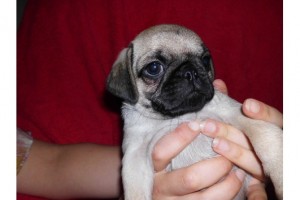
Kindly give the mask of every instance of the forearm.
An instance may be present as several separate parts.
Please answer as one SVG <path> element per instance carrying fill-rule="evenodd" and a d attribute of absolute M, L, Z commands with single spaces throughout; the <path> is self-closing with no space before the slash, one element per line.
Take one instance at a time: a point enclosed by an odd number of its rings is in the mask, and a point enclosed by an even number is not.
<path fill-rule="evenodd" d="M 35 141 L 32 146 L 29 157 L 18 176 L 18 192 L 40 196 L 59 199 L 66 198 L 95 197 L 102 198 L 115 197 L 119 195 L 120 185 L 120 151 L 119 147 L 111 147 L 98 145 L 88 144 L 62 145 L 56 145 Z"/>

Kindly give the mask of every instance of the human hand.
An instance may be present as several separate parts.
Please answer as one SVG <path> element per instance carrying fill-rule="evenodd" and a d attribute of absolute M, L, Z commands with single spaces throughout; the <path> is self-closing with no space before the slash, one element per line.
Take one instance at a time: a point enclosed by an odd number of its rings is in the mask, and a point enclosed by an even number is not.
<path fill-rule="evenodd" d="M 256 177 L 251 180 L 248 190 L 248 199 L 253 199 L 257 198 L 262 199 L 268 199 L 264 188 L 264 184 L 260 181 L 258 179 L 262 180 L 263 174 L 261 166 L 259 161 L 249 147 L 249 143 L 246 142 L 245 137 L 241 132 L 230 126 L 220 123 L 216 122 L 216 128 L 210 123 L 210 130 L 216 130 L 211 132 L 214 132 L 207 135 L 214 135 L 223 139 L 215 141 L 215 151 L 224 156 L 240 167 L 252 174 Z M 246 99 L 243 104 L 242 109 L 245 115 L 251 118 L 263 120 L 274 124 L 282 128 L 283 124 L 283 118 L 282 114 L 278 110 L 259 101 L 252 99 Z M 224 93 L 228 94 L 227 88 L 225 84 L 222 80 L 216 80 L 214 83 L 215 88 Z M 235 138 L 235 142 L 229 139 Z M 201 126 L 205 129 L 205 127 Z M 244 166 L 248 165 L 248 167 Z"/>
<path fill-rule="evenodd" d="M 253 99 L 246 99 L 243 104 L 242 110 L 245 115 L 251 118 L 261 120 L 272 123 L 280 127 L 281 128 L 283 128 L 283 117 L 282 113 L 277 110 L 277 109 L 266 104 L 260 101 Z"/>
<path fill-rule="evenodd" d="M 178 154 L 200 134 L 200 127 L 198 122 L 191 122 L 189 123 L 184 123 L 179 126 L 172 132 L 160 139 L 154 148 L 152 155 L 155 173 L 153 191 L 153 199 L 164 199 L 162 200 L 175 199 L 233 199 L 240 189 L 245 176 L 244 172 L 240 170 L 234 172 L 230 172 L 232 168 L 232 163 L 222 156 L 219 156 L 208 160 L 204 160 L 187 167 L 168 172 L 165 169 L 172 159 Z M 207 189 L 200 191 L 200 190 L 205 188 Z M 225 177 L 222 181 L 219 180 Z"/>

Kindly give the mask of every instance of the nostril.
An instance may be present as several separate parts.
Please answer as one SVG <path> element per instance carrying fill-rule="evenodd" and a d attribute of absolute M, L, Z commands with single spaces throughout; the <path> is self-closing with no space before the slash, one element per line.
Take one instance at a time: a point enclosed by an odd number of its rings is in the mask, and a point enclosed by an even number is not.
<path fill-rule="evenodd" d="M 190 81 L 191 81 L 198 78 L 198 73 L 194 70 L 189 70 L 185 72 L 184 77 L 186 79 Z"/>
<path fill-rule="evenodd" d="M 194 80 L 193 79 L 193 75 L 190 71 L 187 71 L 187 73 L 186 71 L 184 75 L 185 79 L 186 79 L 190 81 Z"/>

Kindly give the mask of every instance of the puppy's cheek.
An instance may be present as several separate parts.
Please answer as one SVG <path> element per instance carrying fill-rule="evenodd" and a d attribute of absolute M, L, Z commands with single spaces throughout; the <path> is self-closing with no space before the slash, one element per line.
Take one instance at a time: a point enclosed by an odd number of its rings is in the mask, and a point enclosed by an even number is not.
<path fill-rule="evenodd" d="M 142 79 L 145 85 L 149 86 L 147 87 L 157 86 L 158 85 L 157 80 L 152 79 L 144 77 Z"/>

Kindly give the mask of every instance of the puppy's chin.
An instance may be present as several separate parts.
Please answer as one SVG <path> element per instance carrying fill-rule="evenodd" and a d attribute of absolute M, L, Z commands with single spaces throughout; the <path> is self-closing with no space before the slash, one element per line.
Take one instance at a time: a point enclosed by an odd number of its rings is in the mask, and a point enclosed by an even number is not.
<path fill-rule="evenodd" d="M 185 89 L 181 90 L 183 91 L 181 95 L 179 95 L 175 98 L 170 95 L 167 93 L 163 93 L 157 97 L 153 98 L 151 102 L 152 104 L 152 108 L 157 112 L 167 117 L 174 117 L 182 115 L 193 112 L 196 112 L 200 110 L 212 99 L 214 95 L 214 91 L 213 87 L 208 87 L 204 89 L 206 90 L 198 91 L 193 91 L 187 94 Z"/>

